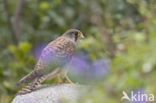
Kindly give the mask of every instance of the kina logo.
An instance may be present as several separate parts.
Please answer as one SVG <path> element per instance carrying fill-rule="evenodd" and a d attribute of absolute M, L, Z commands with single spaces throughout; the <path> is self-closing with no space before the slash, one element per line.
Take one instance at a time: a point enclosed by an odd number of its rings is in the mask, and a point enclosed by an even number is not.
<path fill-rule="evenodd" d="M 131 91 L 130 95 L 128 95 L 124 90 L 122 93 L 123 95 L 121 99 L 122 101 L 124 101 L 122 100 L 127 101 L 125 100 L 135 102 L 141 102 L 139 103 L 144 102 L 150 102 L 154 101 L 154 94 L 148 94 L 141 91 Z"/>

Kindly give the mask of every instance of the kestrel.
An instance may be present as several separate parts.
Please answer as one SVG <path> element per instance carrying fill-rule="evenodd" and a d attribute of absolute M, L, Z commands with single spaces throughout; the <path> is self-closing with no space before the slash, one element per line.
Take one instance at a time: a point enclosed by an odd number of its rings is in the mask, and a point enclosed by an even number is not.
<path fill-rule="evenodd" d="M 17 85 L 21 85 L 23 83 L 28 83 L 28 85 L 27 85 L 18 92 L 17 94 L 24 94 L 28 93 L 32 91 L 41 83 L 45 80 L 47 79 L 51 79 L 55 77 L 57 77 L 59 83 L 62 83 L 62 81 L 60 77 L 61 76 L 64 78 L 66 78 L 67 82 L 72 83 L 72 81 L 68 78 L 67 73 L 67 69 L 65 69 L 66 64 L 68 64 L 71 60 L 72 56 L 74 55 L 77 43 L 77 41 L 84 37 L 81 31 L 80 31 L 76 29 L 71 29 L 67 31 L 63 34 L 63 35 L 59 37 L 55 40 L 51 42 L 44 48 L 38 61 L 33 71 L 21 79 L 17 84 Z"/>

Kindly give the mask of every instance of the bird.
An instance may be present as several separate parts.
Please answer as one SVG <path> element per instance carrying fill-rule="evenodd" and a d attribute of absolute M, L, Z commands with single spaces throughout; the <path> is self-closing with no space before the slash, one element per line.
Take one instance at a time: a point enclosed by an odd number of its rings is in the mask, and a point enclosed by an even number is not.
<path fill-rule="evenodd" d="M 33 71 L 25 76 L 18 82 L 17 81 L 17 86 L 18 86 L 24 83 L 27 83 L 27 85 L 21 89 L 21 90 L 16 93 L 18 95 L 23 95 L 31 92 L 37 88 L 42 82 L 48 79 L 52 79 L 55 77 L 57 77 L 58 83 L 63 83 L 62 78 L 66 79 L 67 82 L 71 84 L 73 84 L 73 83 L 69 78 L 67 75 L 67 73 L 68 69 L 65 69 L 66 65 L 69 64 L 76 51 L 76 46 L 79 40 L 83 38 L 84 38 L 84 36 L 82 32 L 80 30 L 76 29 L 69 29 L 63 34 L 62 35 L 51 42 L 43 49 L 39 58 L 35 66 Z"/>

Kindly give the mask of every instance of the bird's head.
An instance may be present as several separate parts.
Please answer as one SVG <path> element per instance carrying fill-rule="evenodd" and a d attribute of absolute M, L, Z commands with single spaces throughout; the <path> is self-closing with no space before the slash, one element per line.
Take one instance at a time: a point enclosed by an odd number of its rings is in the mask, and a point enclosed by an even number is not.
<path fill-rule="evenodd" d="M 76 42 L 81 39 L 85 37 L 84 36 L 80 30 L 75 29 L 71 29 L 67 31 L 62 35 L 69 38 L 75 41 Z"/>

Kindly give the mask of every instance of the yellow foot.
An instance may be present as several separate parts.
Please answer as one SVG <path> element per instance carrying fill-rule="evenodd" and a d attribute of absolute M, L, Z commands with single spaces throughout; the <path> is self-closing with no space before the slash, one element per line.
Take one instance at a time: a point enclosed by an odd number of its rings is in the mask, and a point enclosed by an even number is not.
<path fill-rule="evenodd" d="M 63 84 L 63 82 L 60 77 L 61 76 L 57 75 L 58 84 Z"/>
<path fill-rule="evenodd" d="M 74 83 L 70 80 L 68 76 L 66 74 L 65 79 L 66 77 L 66 82 L 65 83 L 73 84 L 77 84 L 79 83 Z"/>
<path fill-rule="evenodd" d="M 79 84 L 77 81 L 76 83 L 65 81 L 65 83 L 72 84 Z"/>

